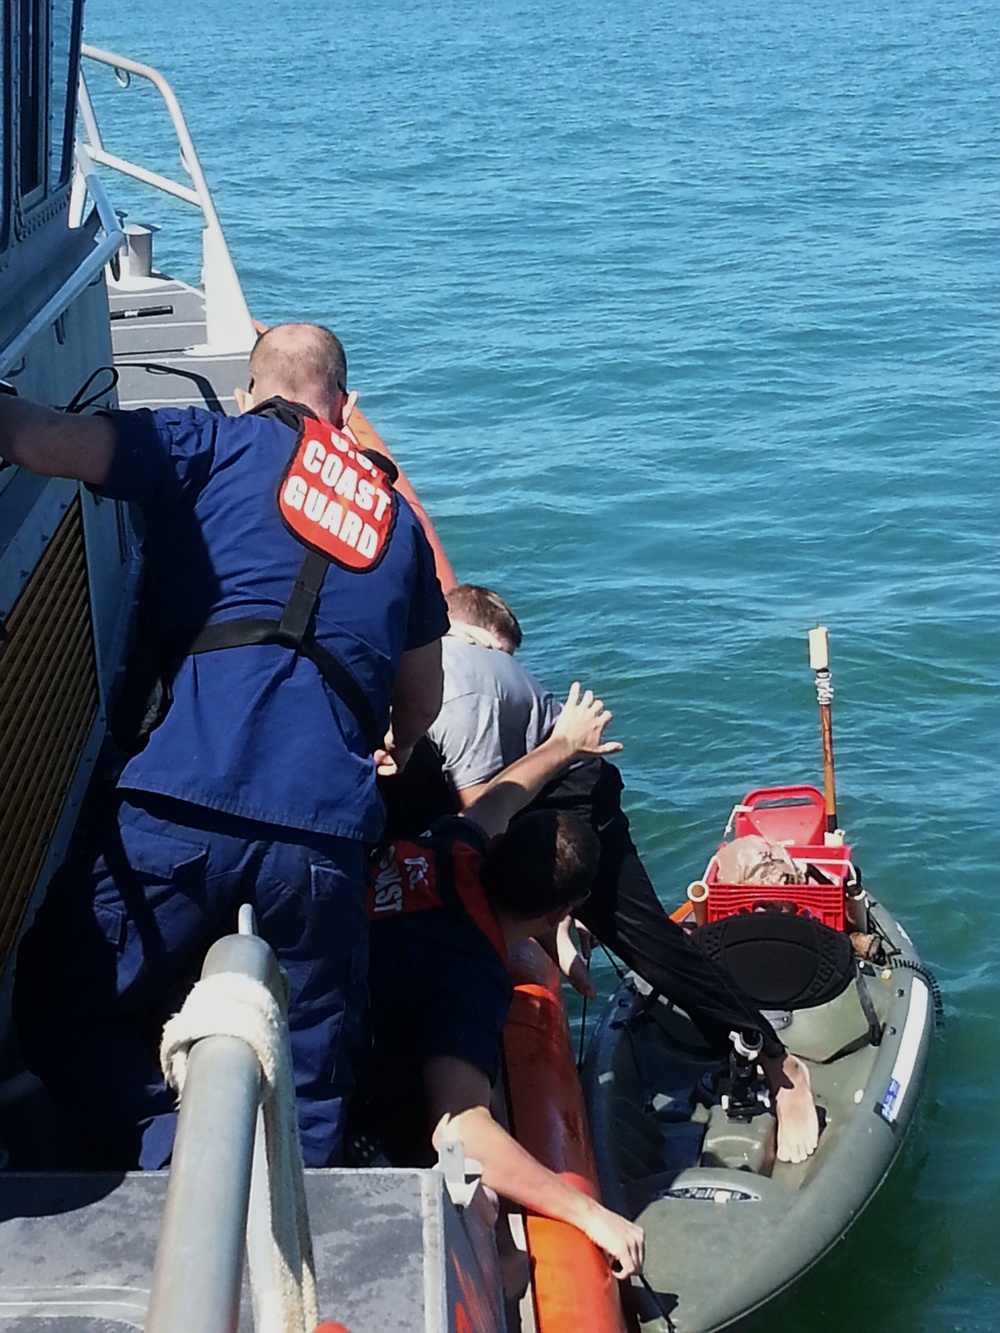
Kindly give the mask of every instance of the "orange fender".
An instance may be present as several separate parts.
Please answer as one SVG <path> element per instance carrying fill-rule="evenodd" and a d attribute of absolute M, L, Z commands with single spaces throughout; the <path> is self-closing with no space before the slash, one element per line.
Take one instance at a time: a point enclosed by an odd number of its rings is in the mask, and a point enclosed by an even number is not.
<path fill-rule="evenodd" d="M 516 990 L 503 1036 L 512 1132 L 524 1148 L 561 1177 L 596 1200 L 600 1198 L 590 1134 L 561 991 L 560 974 L 539 945 L 530 942 L 512 952 L 510 964 Z M 538 1333 L 626 1333 L 618 1285 L 605 1255 L 576 1227 L 528 1212 L 526 1218 L 528 1248 L 532 1261 Z"/>

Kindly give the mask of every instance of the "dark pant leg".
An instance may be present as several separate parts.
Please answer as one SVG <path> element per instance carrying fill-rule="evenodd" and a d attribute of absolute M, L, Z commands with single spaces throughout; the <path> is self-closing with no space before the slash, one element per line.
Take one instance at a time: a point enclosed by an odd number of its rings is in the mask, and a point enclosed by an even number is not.
<path fill-rule="evenodd" d="M 762 1035 L 766 1054 L 782 1054 L 784 1048 L 751 999 L 743 994 L 723 972 L 697 949 L 661 905 L 633 843 L 627 819 L 618 804 L 607 795 L 594 809 L 593 824 L 601 844 L 598 870 L 590 896 L 574 914 L 631 969 L 688 1014 L 714 1051 L 723 1054 L 729 1050 L 729 1033 L 734 1029 Z"/>
<path fill-rule="evenodd" d="M 97 1158 L 107 1166 L 159 1168 L 169 1160 L 175 1124 L 175 1096 L 167 1089 L 159 1068 L 157 1046 L 167 996 L 177 990 L 178 979 L 190 969 L 192 981 L 202 952 L 231 912 L 252 851 L 246 844 L 150 814 L 134 793 L 135 803 L 118 799 L 101 824 L 95 846 L 66 863 L 58 873 L 18 952 L 13 1008 L 24 1059 L 94 1145 Z"/>
<path fill-rule="evenodd" d="M 363 845 L 348 839 L 312 839 L 310 847 L 294 841 L 275 841 L 268 850 L 257 879 L 255 904 L 260 935 L 272 946 L 290 982 L 289 1020 L 301 1142 L 307 1166 L 338 1165 L 342 1159 L 342 1142 L 347 1101 L 354 1087 L 355 1066 L 366 1043 L 368 924 L 364 903 L 366 859 Z"/>

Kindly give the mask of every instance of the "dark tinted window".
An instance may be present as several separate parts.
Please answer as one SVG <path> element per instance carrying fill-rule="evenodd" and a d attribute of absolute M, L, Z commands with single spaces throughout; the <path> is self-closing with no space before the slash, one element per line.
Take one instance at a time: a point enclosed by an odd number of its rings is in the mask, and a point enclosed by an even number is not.
<path fill-rule="evenodd" d="M 4 248 L 7 237 L 7 223 L 9 211 L 10 187 L 10 166 L 8 161 L 9 127 L 10 115 L 9 94 L 10 86 L 9 49 L 6 4 L 0 0 L 0 249 Z"/>
<path fill-rule="evenodd" d="M 46 162 L 44 124 L 45 13 L 43 0 L 20 0 L 19 109 L 21 131 L 19 184 L 21 197 L 26 200 L 44 191 Z"/>
<path fill-rule="evenodd" d="M 80 0 L 52 0 L 49 16 L 48 46 L 50 55 L 48 86 L 49 90 L 48 120 L 49 156 L 48 186 L 50 192 L 69 179 L 71 173 L 75 115 L 77 68 L 75 35 L 79 18 Z"/>

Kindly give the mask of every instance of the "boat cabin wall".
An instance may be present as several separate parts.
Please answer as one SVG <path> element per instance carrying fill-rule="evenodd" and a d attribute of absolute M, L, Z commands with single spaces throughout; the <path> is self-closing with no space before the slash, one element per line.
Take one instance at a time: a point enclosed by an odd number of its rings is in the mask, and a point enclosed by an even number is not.
<path fill-rule="evenodd" d="M 108 703 L 120 672 L 139 568 L 137 548 L 126 507 L 94 496 L 76 483 L 36 477 L 20 468 L 0 471 L 0 819 L 0 1081 L 8 1072 L 10 982 L 17 940 L 68 845 L 104 736 Z M 23 0 L 0 6 L 0 66 L 4 79 L 0 124 L 0 373 L 24 396 L 52 406 L 66 405 L 96 370 L 113 365 L 108 300 L 103 269 L 93 258 L 99 222 L 93 213 L 79 228 L 69 226 L 82 0 Z M 100 404 L 115 405 L 114 393 L 106 393 Z"/>

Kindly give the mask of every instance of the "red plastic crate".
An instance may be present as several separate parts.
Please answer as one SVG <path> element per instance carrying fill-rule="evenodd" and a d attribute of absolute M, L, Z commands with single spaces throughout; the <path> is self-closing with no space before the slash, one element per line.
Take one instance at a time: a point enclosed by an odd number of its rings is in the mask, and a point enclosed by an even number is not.
<path fill-rule="evenodd" d="M 793 902 L 798 913 L 814 917 L 834 929 L 841 931 L 845 929 L 845 900 L 843 883 L 831 885 L 810 884 L 788 885 L 734 885 L 717 883 L 712 877 L 715 868 L 714 861 L 708 882 L 707 919 L 711 923 L 742 912 L 762 911 L 765 904 Z"/>
<path fill-rule="evenodd" d="M 710 923 L 741 912 L 753 912 L 762 904 L 793 903 L 798 912 L 815 917 L 833 929 L 845 929 L 845 885 L 850 869 L 850 846 L 825 846 L 824 839 L 826 817 L 824 795 L 812 785 L 756 789 L 749 793 L 735 812 L 733 831 L 735 837 L 758 835 L 785 846 L 791 857 L 803 867 L 811 864 L 832 880 L 832 884 L 810 883 L 795 885 L 726 884 L 718 881 L 717 860 L 713 857 L 705 877 L 708 887 L 707 918 Z"/>

